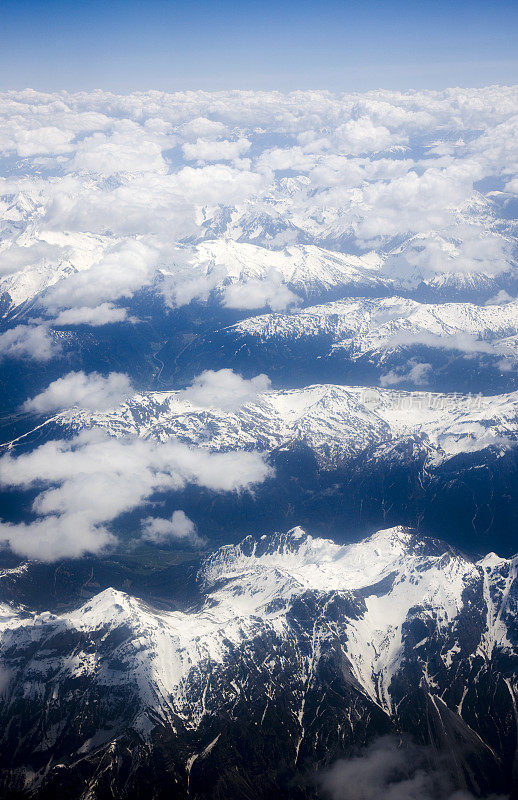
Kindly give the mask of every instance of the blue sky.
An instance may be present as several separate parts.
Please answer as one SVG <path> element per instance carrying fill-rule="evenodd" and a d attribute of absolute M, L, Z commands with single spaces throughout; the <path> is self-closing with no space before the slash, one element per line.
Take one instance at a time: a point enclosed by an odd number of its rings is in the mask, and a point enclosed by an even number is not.
<path fill-rule="evenodd" d="M 494 2 L 427 0 L 420 2 L 336 2 L 266 0 L 259 2 L 145 0 L 60 2 L 55 0 L 0 0 L 0 88 L 71 89 L 101 88 L 124 92 L 154 88 L 166 90 L 251 88 L 283 90 L 317 88 L 348 91 L 381 88 L 435 88 L 518 83 L 518 3 L 499 0 Z"/>

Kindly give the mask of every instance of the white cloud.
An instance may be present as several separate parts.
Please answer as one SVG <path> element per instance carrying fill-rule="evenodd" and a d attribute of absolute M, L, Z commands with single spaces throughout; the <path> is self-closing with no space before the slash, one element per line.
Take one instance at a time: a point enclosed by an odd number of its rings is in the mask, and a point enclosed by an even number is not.
<path fill-rule="evenodd" d="M 436 228 L 449 227 L 456 222 L 456 210 L 473 195 L 473 183 L 483 176 L 478 164 L 461 163 L 441 169 L 432 165 L 421 173 L 416 170 L 411 170 L 404 176 L 395 178 L 387 183 L 381 181 L 368 184 L 362 189 L 361 198 L 362 205 L 355 223 L 358 237 L 367 242 L 383 236 L 389 236 L 423 230 L 428 231 Z"/>
<path fill-rule="evenodd" d="M 130 437 L 112 438 L 98 430 L 88 430 L 70 439 L 47 442 L 29 453 L 14 457 L 9 453 L 0 458 L 0 483 L 5 486 L 39 489 L 31 510 L 40 518 L 33 522 L 16 524 L 0 523 L 0 541 L 5 540 L 14 552 L 30 558 L 52 561 L 64 557 L 78 557 L 87 552 L 98 552 L 115 541 L 107 526 L 122 513 L 139 507 L 157 492 L 180 489 L 190 482 L 214 491 L 230 491 L 246 489 L 268 477 L 272 472 L 261 455 L 253 452 L 231 452 L 214 454 L 173 441 L 159 443 Z"/>
<path fill-rule="evenodd" d="M 516 302 L 518 298 L 512 296 L 506 291 L 502 289 L 495 295 L 486 301 L 485 305 L 504 305 L 512 302 Z"/>
<path fill-rule="evenodd" d="M 178 397 L 203 408 L 215 408 L 223 410 L 234 410 L 249 402 L 253 402 L 261 394 L 268 391 L 271 387 L 269 378 L 264 374 L 258 375 L 251 379 L 245 379 L 230 369 L 222 369 L 218 371 L 207 370 L 196 377 L 191 385 L 178 393 Z"/>
<path fill-rule="evenodd" d="M 314 167 L 317 162 L 317 160 L 314 154 L 306 152 L 305 148 L 298 146 L 287 148 L 274 148 L 263 153 L 258 162 L 259 169 L 269 169 L 275 171 L 279 171 L 290 170 L 304 172 L 308 171 Z"/>
<path fill-rule="evenodd" d="M 417 386 L 424 386 L 428 384 L 431 376 L 432 365 L 428 363 L 421 363 L 414 359 L 410 359 L 408 364 L 396 370 L 392 370 L 385 374 L 380 376 L 380 384 L 382 387 L 393 386 L 405 382 L 410 382 Z"/>
<path fill-rule="evenodd" d="M 43 241 L 25 245 L 25 246 L 13 243 L 7 248 L 0 250 L 0 274 L 9 274 L 38 263 L 44 260 L 58 262 L 69 254 L 69 248 L 61 247 L 57 245 L 52 245 Z"/>
<path fill-rule="evenodd" d="M 383 125 L 375 125 L 370 118 L 365 116 L 358 119 L 352 119 L 337 128 L 334 135 L 339 151 L 354 155 L 362 153 L 378 152 L 393 144 L 407 141 L 407 137 L 403 137 L 399 134 L 391 134 L 390 130 Z"/>
<path fill-rule="evenodd" d="M 134 292 L 151 281 L 159 258 L 159 253 L 153 248 L 140 241 L 128 239 L 107 252 L 100 261 L 88 269 L 75 273 L 51 287 L 41 300 L 50 313 L 72 308 L 79 309 L 90 307 L 96 310 L 91 316 L 98 324 L 98 320 L 113 321 L 120 321 L 120 314 L 114 312 L 113 306 L 109 305 L 110 301 L 123 297 L 131 297 Z M 76 320 L 84 321 L 85 313 L 78 317 L 76 312 Z M 69 314 L 68 319 L 74 319 L 74 314 Z"/>
<path fill-rule="evenodd" d="M 134 391 L 127 374 L 111 372 L 106 378 L 95 372 L 86 374 L 82 371 L 70 373 L 54 381 L 42 392 L 33 398 L 26 401 L 23 405 L 24 411 L 33 411 L 41 414 L 76 407 L 92 411 L 105 410 L 116 407 Z"/>
<path fill-rule="evenodd" d="M 29 157 L 38 154 L 48 154 L 55 155 L 71 151 L 73 149 L 71 142 L 73 135 L 72 131 L 62 130 L 54 126 L 44 126 L 26 130 L 21 129 L 14 130 L 12 139 L 3 142 L 2 149 L 15 151 L 21 157 Z"/>
<path fill-rule="evenodd" d="M 106 321 L 121 321 L 125 312 L 109 305 L 149 285 L 163 290 L 172 305 L 208 297 L 215 285 L 214 277 L 181 267 L 164 284 L 155 279 L 158 270 L 170 268 L 176 246 L 215 237 L 252 241 L 258 246 L 281 248 L 287 241 L 302 240 L 341 251 L 349 247 L 393 249 L 393 242 L 419 235 L 421 243 L 396 252 L 387 268 L 404 275 L 413 269 L 425 274 L 484 272 L 494 276 L 514 266 L 515 235 L 508 224 L 498 220 L 498 206 L 491 193 L 475 192 L 477 181 L 497 176 L 512 193 L 518 186 L 518 93 L 512 86 L 421 92 L 378 91 L 352 95 L 323 92 L 200 92 L 116 94 L 102 92 L 52 93 L 28 91 L 0 93 L 0 151 L 19 155 L 25 161 L 0 178 L 0 213 L 4 222 L 0 274 L 19 276 L 18 288 L 49 286 L 46 302 L 61 324 L 102 324 Z M 284 308 L 294 299 L 287 288 L 273 278 L 227 287 L 222 301 L 233 308 Z M 89 241 L 84 250 L 43 244 L 50 235 L 65 242 L 76 236 Z M 0 278 L 0 293 L 10 288 Z M 288 170 L 294 174 L 287 179 L 278 172 Z"/>
<path fill-rule="evenodd" d="M 212 120 L 205 117 L 197 117 L 181 125 L 179 129 L 180 134 L 185 138 L 189 139 L 208 138 L 216 138 L 224 135 L 228 133 L 228 128 L 221 122 Z"/>
<path fill-rule="evenodd" d="M 75 308 L 70 308 L 59 312 L 52 321 L 52 325 L 57 326 L 61 325 L 68 326 L 84 324 L 89 325 L 94 327 L 112 323 L 119 323 L 127 320 L 136 321 L 128 316 L 126 309 L 116 307 L 111 303 L 105 302 L 92 307 L 86 306 L 82 306 Z"/>
<path fill-rule="evenodd" d="M 121 172 L 138 173 L 156 172 L 161 173 L 167 173 L 167 165 L 162 155 L 163 140 L 161 136 L 153 135 L 149 129 L 145 129 L 133 122 L 127 120 L 117 123 L 116 130 L 109 134 L 102 132 L 97 132 L 78 143 L 74 155 L 67 167 L 69 171 L 82 171 L 92 172 L 105 176 L 110 176 Z"/>
<path fill-rule="evenodd" d="M 45 362 L 59 354 L 61 347 L 52 337 L 47 326 L 43 325 L 18 325 L 0 334 L 0 358 L 27 359 Z"/>
<path fill-rule="evenodd" d="M 390 256 L 385 265 L 386 272 L 403 283 L 407 278 L 411 284 L 418 272 L 424 281 L 440 274 L 464 274 L 469 273 L 495 276 L 509 269 L 513 261 L 511 245 L 506 238 L 491 231 L 486 231 L 482 225 L 468 224 L 455 224 L 444 229 L 441 236 L 419 236 L 412 239 Z"/>
<path fill-rule="evenodd" d="M 506 340 L 497 338 L 493 341 L 480 339 L 476 335 L 464 332 L 438 333 L 432 333 L 424 330 L 403 331 L 386 338 L 385 347 L 399 347 L 423 345 L 429 347 L 446 349 L 458 351 L 468 354 L 483 353 L 494 356 L 507 355 Z"/>
<path fill-rule="evenodd" d="M 267 179 L 261 174 L 221 164 L 215 164 L 196 168 L 188 166 L 182 168 L 174 177 L 173 187 L 178 197 L 178 201 L 188 202 L 202 206 L 208 206 L 220 204 L 225 205 L 243 202 L 267 186 Z"/>
<path fill-rule="evenodd" d="M 241 283 L 234 283 L 226 287 L 223 291 L 223 302 L 226 307 L 237 309 L 257 309 L 268 307 L 273 311 L 281 311 L 292 305 L 296 305 L 300 299 L 283 283 L 282 276 L 275 270 L 271 270 L 267 277 L 260 279 L 251 279 Z"/>
<path fill-rule="evenodd" d="M 212 161 L 231 160 L 239 158 L 250 149 L 251 144 L 246 138 L 241 138 L 234 141 L 226 140 L 215 140 L 198 139 L 193 143 L 185 143 L 182 148 L 184 156 L 187 160 Z"/>
<path fill-rule="evenodd" d="M 213 291 L 219 284 L 222 274 L 215 270 L 205 274 L 196 273 L 192 270 L 187 271 L 179 271 L 173 275 L 167 275 L 163 277 L 160 283 L 160 291 L 167 305 L 172 308 L 189 304 L 194 299 L 202 301 L 207 300 Z"/>
<path fill-rule="evenodd" d="M 15 524 L 0 522 L 0 541 L 4 541 L 15 554 L 31 559 L 50 562 L 63 558 L 77 558 L 89 553 L 98 553 L 115 544 L 116 538 L 100 523 L 93 524 L 85 513 L 70 514 L 52 515 L 27 524 L 23 523 Z M 105 485 L 104 490 L 108 491 L 109 487 Z"/>
<path fill-rule="evenodd" d="M 203 547 L 207 540 L 198 535 L 195 524 L 192 521 L 182 510 L 175 510 L 170 519 L 152 517 L 148 517 L 143 520 L 142 537 L 145 541 L 150 541 L 156 544 L 160 544 L 172 541 L 179 541 L 196 548 Z"/>

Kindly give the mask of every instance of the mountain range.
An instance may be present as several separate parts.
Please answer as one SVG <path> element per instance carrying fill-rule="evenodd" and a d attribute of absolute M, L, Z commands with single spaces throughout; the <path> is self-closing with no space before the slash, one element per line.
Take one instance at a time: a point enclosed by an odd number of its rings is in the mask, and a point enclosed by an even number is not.
<path fill-rule="evenodd" d="M 136 92 L 0 92 L 0 800 L 462 800 L 518 800 L 517 569 L 518 403 L 517 88 L 494 86 L 429 92 Z"/>

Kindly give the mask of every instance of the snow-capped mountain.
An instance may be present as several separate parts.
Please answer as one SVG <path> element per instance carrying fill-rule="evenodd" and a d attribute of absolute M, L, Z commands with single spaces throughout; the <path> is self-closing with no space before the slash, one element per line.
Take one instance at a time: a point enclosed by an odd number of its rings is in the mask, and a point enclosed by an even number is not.
<path fill-rule="evenodd" d="M 350 350 L 353 357 L 359 357 L 365 353 L 380 354 L 405 345 L 421 344 L 436 347 L 485 352 L 493 349 L 496 355 L 515 354 L 518 331 L 518 302 L 511 302 L 505 305 L 482 306 L 466 303 L 427 304 L 400 297 L 375 299 L 362 298 L 337 301 L 307 308 L 288 314 L 268 314 L 250 318 L 236 324 L 233 329 L 236 334 L 256 337 L 264 342 L 274 338 L 286 340 L 324 336 L 328 337 L 333 347 Z"/>
<path fill-rule="evenodd" d="M 271 451 L 304 443 L 313 451 L 324 468 L 341 464 L 367 450 L 376 458 L 376 447 L 382 459 L 387 445 L 408 439 L 421 441 L 429 467 L 462 453 L 469 453 L 491 446 L 501 450 L 510 447 L 518 438 L 518 393 L 492 397 L 452 395 L 421 392 L 403 392 L 387 389 L 315 385 L 303 389 L 270 391 L 234 411 L 203 408 L 185 398 L 182 391 L 140 393 L 110 412 L 65 411 L 47 421 L 50 426 L 58 425 L 71 432 L 99 426 L 116 436 L 132 435 L 164 441 L 175 437 L 187 443 L 217 451 L 244 449 Z"/>
<path fill-rule="evenodd" d="M 383 261 L 375 251 L 359 256 L 330 251 L 314 245 L 297 246 L 293 245 L 277 250 L 224 238 L 206 241 L 194 249 L 193 263 L 197 268 L 222 274 L 221 281 L 244 283 L 254 279 L 265 279 L 272 270 L 276 271 L 287 285 L 301 298 L 319 297 L 333 292 L 337 293 L 352 292 L 360 288 L 364 291 L 377 293 L 386 291 L 387 285 L 380 270 Z"/>
<path fill-rule="evenodd" d="M 337 383 L 390 386 L 398 386 L 405 389 L 424 388 L 440 392 L 458 391 L 492 394 L 514 390 L 518 347 L 518 306 L 516 300 L 491 306 L 469 303 L 426 303 L 403 297 L 392 296 L 379 298 L 360 297 L 343 299 L 289 311 L 250 316 L 230 326 L 197 334 L 178 355 L 166 346 L 162 358 L 166 365 L 161 376 L 166 380 L 185 381 L 204 370 L 230 366 L 250 377 L 252 362 L 256 372 L 265 372 L 280 385 L 298 386 L 310 383 Z"/>
<path fill-rule="evenodd" d="M 408 255 L 403 259 L 401 246 L 393 252 L 372 251 L 359 255 L 325 249 L 314 244 L 290 245 L 276 249 L 225 237 L 206 241 L 194 246 L 181 245 L 178 249 L 179 266 L 173 257 L 159 262 L 160 269 L 152 282 L 152 276 L 145 282 L 154 285 L 159 295 L 163 277 L 171 276 L 177 280 L 180 274 L 185 281 L 206 281 L 210 291 L 218 295 L 224 287 L 234 283 L 244 284 L 252 280 L 267 280 L 273 271 L 302 302 L 316 301 L 331 297 L 358 295 L 374 296 L 417 291 L 436 300 L 489 298 L 516 279 L 509 270 L 498 276 L 482 272 L 447 272 L 427 274 L 418 268 L 408 269 Z M 11 258 L 11 250 L 16 250 L 16 269 L 0 278 L 0 294 L 4 299 L 4 314 L 10 314 L 43 296 L 47 290 L 75 273 L 89 269 L 100 262 L 121 239 L 107 236 L 91 235 L 76 232 L 58 233 L 42 230 L 32 233 L 29 226 L 0 252 L 0 257 Z M 411 252 L 415 242 L 412 238 L 407 246 Z"/>
<path fill-rule="evenodd" d="M 365 541 L 343 547 L 298 529 L 222 547 L 203 562 L 198 570 L 199 604 L 188 611 L 159 609 L 127 593 L 107 588 L 74 609 L 37 614 L 11 603 L 4 587 L 0 646 L 5 703 L 1 706 L 3 788 L 12 792 L 23 786 L 35 798 L 71 792 L 80 797 L 133 797 L 143 778 L 150 797 L 161 798 L 167 786 L 174 785 L 176 796 L 219 797 L 222 791 L 245 791 L 250 798 L 264 796 L 265 787 L 298 798 L 307 773 L 380 734 L 393 730 L 411 733 L 448 755 L 456 786 L 483 792 L 488 785 L 504 790 L 511 788 L 516 726 L 516 589 L 517 561 L 489 555 L 476 563 L 439 541 L 422 538 L 401 527 L 380 531 Z M 0 577 L 0 589 L 17 580 L 7 569 Z M 306 785 L 307 798 L 313 796 L 312 784 Z M 267 758 L 275 750 L 275 767 Z"/>
<path fill-rule="evenodd" d="M 16 198 L 0 196 L 0 207 L 2 211 L 0 222 L 0 285 L 1 315 L 13 320 L 52 287 L 80 271 L 87 270 L 100 260 L 104 251 L 115 241 L 106 236 L 100 236 L 78 231 L 58 231 L 47 229 L 42 220 L 43 209 L 27 194 L 22 193 Z"/>

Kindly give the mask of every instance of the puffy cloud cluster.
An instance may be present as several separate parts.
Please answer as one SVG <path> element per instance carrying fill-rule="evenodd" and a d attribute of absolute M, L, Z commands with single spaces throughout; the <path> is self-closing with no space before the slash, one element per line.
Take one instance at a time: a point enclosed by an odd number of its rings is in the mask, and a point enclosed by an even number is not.
<path fill-rule="evenodd" d="M 198 535 L 195 524 L 182 510 L 175 510 L 170 518 L 148 517 L 143 520 L 142 535 L 142 539 L 156 544 L 160 544 L 171 541 L 179 541 L 195 548 L 201 547 L 206 543 L 206 539 Z"/>
<path fill-rule="evenodd" d="M 415 358 L 411 358 L 406 365 L 395 370 L 391 370 L 380 377 L 380 386 L 387 387 L 396 386 L 402 383 L 410 383 L 418 387 L 426 386 L 429 382 L 432 370 L 432 364 L 419 362 Z"/>
<path fill-rule="evenodd" d="M 49 331 L 48 325 L 17 325 L 12 328 L 0 334 L 0 358 L 27 359 L 43 362 L 50 360 L 60 352 L 60 347 Z"/>
<path fill-rule="evenodd" d="M 142 506 L 154 493 L 180 489 L 191 482 L 213 491 L 231 491 L 248 488 L 255 483 L 262 481 L 272 472 L 261 456 L 252 452 L 233 452 L 214 454 L 173 441 L 160 443 L 133 438 L 112 438 L 99 431 L 84 431 L 72 439 L 49 441 L 31 452 L 15 457 L 9 453 L 0 458 L 0 484 L 7 487 L 38 488 L 38 493 L 31 508 L 37 516 L 36 521 L 16 524 L 0 522 L 0 541 L 5 541 L 14 552 L 27 557 L 50 561 L 63 557 L 78 557 L 87 552 L 95 553 L 114 543 L 115 538 L 108 525 L 123 513 Z M 147 536 L 188 536 L 185 520 L 178 516 L 168 523 L 146 524 Z"/>
<path fill-rule="evenodd" d="M 41 306 L 54 325 L 100 325 L 129 319 L 121 304 L 143 287 L 156 287 L 173 306 L 208 297 L 217 289 L 223 304 L 234 309 L 285 308 L 295 299 L 284 278 L 275 273 L 253 278 L 229 277 L 225 261 L 209 274 L 194 252 L 188 269 L 180 248 L 211 238 L 236 239 L 269 248 L 309 242 L 332 250 L 381 251 L 391 274 L 432 276 L 444 272 L 504 272 L 515 262 L 516 242 L 511 223 L 498 218 L 499 196 L 511 197 L 518 184 L 518 90 L 510 86 L 403 93 L 386 91 L 335 95 L 328 92 L 228 92 L 142 93 L 120 96 L 100 91 L 75 93 L 7 92 L 0 95 L 0 287 L 17 303 L 43 295 Z"/>
<path fill-rule="evenodd" d="M 71 172 L 84 172 L 99 176 L 108 177 L 122 173 L 167 173 L 168 168 L 162 154 L 163 146 L 169 144 L 166 136 L 162 141 L 159 133 L 150 130 L 130 120 L 122 120 L 114 123 L 110 133 L 97 132 L 79 141 L 74 149 L 74 156 L 67 165 L 67 170 Z"/>
<path fill-rule="evenodd" d="M 76 315 L 61 316 L 62 323 L 64 319 L 84 322 L 89 318 L 84 309 L 92 309 L 92 315 L 99 314 L 102 305 L 104 318 L 112 322 L 117 311 L 108 302 L 114 297 L 119 298 L 130 297 L 136 290 L 149 283 L 152 278 L 159 256 L 156 250 L 140 241 L 129 240 L 108 250 L 99 261 L 86 270 L 79 271 L 50 287 L 46 293 L 43 302 L 49 312 L 57 312 L 61 309 L 76 311 Z"/>
<path fill-rule="evenodd" d="M 283 283 L 282 276 L 272 268 L 264 278 L 258 279 L 251 279 L 241 282 L 236 282 L 224 288 L 224 305 L 229 308 L 248 310 L 257 309 L 268 307 L 273 311 L 282 311 L 288 307 L 298 303 L 300 298 Z"/>
<path fill-rule="evenodd" d="M 386 274 L 396 276 L 402 284 L 412 286 L 417 275 L 424 280 L 431 279 L 435 276 L 449 273 L 466 274 L 479 272 L 491 275 L 497 275 L 508 270 L 513 260 L 513 246 L 512 241 L 484 228 L 482 224 L 458 224 L 449 239 L 443 238 L 448 232 L 443 230 L 443 237 L 437 235 L 415 236 L 393 251 L 385 263 Z"/>
<path fill-rule="evenodd" d="M 118 405 L 132 393 L 132 385 L 127 375 L 114 372 L 105 377 L 96 372 L 87 375 L 82 371 L 70 373 L 54 381 L 42 392 L 24 403 L 23 410 L 32 411 L 42 414 L 61 410 L 76 407 L 92 411 L 109 409 Z"/>
<path fill-rule="evenodd" d="M 226 140 L 217 140 L 197 139 L 195 143 L 188 142 L 183 145 L 182 149 L 184 157 L 188 160 L 211 161 L 229 160 L 230 161 L 238 158 L 248 151 L 251 145 L 250 141 L 244 138 L 240 138 L 234 141 Z"/>
<path fill-rule="evenodd" d="M 54 320 L 55 326 L 71 326 L 83 324 L 94 327 L 101 326 L 111 323 L 116 323 L 128 320 L 135 321 L 135 318 L 129 317 L 126 309 L 115 307 L 111 302 L 103 302 L 94 306 L 83 306 L 68 308 L 58 312 Z"/>
<path fill-rule="evenodd" d="M 191 385 L 182 391 L 178 392 L 179 399 L 184 399 L 197 406 L 210 409 L 220 409 L 226 411 L 232 411 L 249 402 L 253 402 L 261 394 L 269 390 L 271 385 L 268 377 L 264 374 L 258 375 L 251 379 L 245 379 L 230 369 L 222 369 L 218 371 L 208 370 L 197 376 Z"/>

